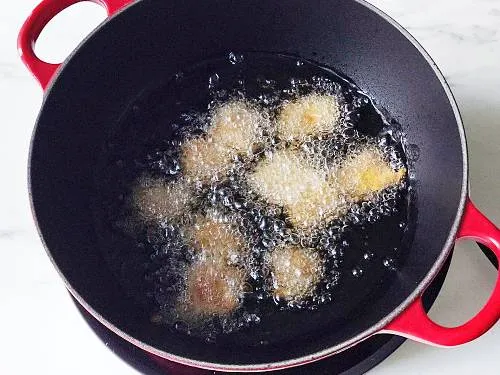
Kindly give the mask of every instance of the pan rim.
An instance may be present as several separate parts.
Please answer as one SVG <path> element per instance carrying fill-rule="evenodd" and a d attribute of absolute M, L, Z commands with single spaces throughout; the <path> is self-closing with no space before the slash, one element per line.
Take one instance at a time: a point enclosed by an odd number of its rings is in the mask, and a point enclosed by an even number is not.
<path fill-rule="evenodd" d="M 157 349 L 131 336 L 106 319 L 89 305 L 70 283 L 59 268 L 44 239 L 35 210 L 32 191 L 31 170 L 31 163 L 34 143 L 42 110 L 39 114 L 31 137 L 29 153 L 28 178 L 28 186 L 31 210 L 40 239 L 50 260 L 56 269 L 68 290 L 78 302 L 87 311 L 102 324 L 116 334 L 139 348 L 160 358 L 193 367 L 226 372 L 261 372 L 272 371 L 305 365 L 328 357 L 348 349 L 365 340 L 382 330 L 424 292 L 438 273 L 450 255 L 463 215 L 468 195 L 468 172 L 469 168 L 467 144 L 465 130 L 458 105 L 450 88 L 444 76 L 430 55 L 409 31 L 380 9 L 364 0 L 352 0 L 378 15 L 398 30 L 419 52 L 426 60 L 441 83 L 451 106 L 457 123 L 462 149 L 463 173 L 460 200 L 457 209 L 457 213 L 444 246 L 439 256 L 426 276 L 409 296 L 387 316 L 364 331 L 338 345 L 317 352 L 293 359 L 277 362 L 257 364 L 240 365 L 220 364 L 195 360 L 165 352 Z M 105 20 L 90 34 L 85 38 L 65 60 L 45 91 L 41 107 L 43 109 L 60 73 L 81 47 L 109 21 L 141 2 L 133 1 L 111 17 Z"/>

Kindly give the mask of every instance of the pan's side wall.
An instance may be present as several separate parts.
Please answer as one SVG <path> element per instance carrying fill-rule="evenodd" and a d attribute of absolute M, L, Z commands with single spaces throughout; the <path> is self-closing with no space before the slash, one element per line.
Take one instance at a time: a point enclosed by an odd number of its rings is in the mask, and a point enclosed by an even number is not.
<path fill-rule="evenodd" d="M 52 257 L 72 288 L 109 322 L 138 339 L 163 351 L 202 361 L 236 364 L 252 364 L 297 358 L 337 345 L 366 330 L 389 314 L 407 298 L 425 277 L 442 252 L 459 208 L 463 178 L 463 156 L 460 134 L 449 98 L 428 62 L 408 40 L 389 23 L 359 3 L 342 0 L 239 1 L 217 0 L 202 2 L 191 0 L 179 1 L 143 0 L 100 28 L 69 60 L 47 96 L 39 118 L 32 145 L 30 182 L 34 209 L 40 230 Z M 205 58 L 233 51 L 251 50 L 294 54 L 337 68 L 352 78 L 397 118 L 408 135 L 408 142 L 420 147 L 420 158 L 415 164 L 418 222 L 414 243 L 404 267 L 399 271 L 395 282 L 384 296 L 365 308 L 364 316 L 352 317 L 349 325 L 318 337 L 306 337 L 292 345 L 262 349 L 228 350 L 214 346 L 207 346 L 155 329 L 141 313 L 141 307 L 133 308 L 105 268 L 96 240 L 90 205 L 93 171 L 107 130 L 117 119 L 131 100 L 147 86 Z"/>

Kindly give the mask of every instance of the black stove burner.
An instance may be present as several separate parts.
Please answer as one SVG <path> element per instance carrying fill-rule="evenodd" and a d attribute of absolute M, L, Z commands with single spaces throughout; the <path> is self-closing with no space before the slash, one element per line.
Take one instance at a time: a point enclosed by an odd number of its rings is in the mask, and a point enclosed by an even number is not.
<path fill-rule="evenodd" d="M 317 362 L 300 367 L 272 372 L 272 374 L 283 375 L 300 375 L 304 374 L 317 375 L 356 375 L 363 374 L 376 366 L 389 356 L 400 346 L 404 343 L 405 339 L 397 336 L 387 335 L 376 335 L 351 349 Z M 165 360 L 165 365 L 161 367 L 150 358 L 145 352 L 124 340 L 102 325 L 76 302 L 78 308 L 91 328 L 112 352 L 140 372 L 146 375 L 207 375 L 222 374 L 214 371 L 198 370 L 171 362 Z M 424 295 L 424 307 L 429 310 L 439 294 L 447 274 L 451 260 L 451 255 L 442 270 Z"/>

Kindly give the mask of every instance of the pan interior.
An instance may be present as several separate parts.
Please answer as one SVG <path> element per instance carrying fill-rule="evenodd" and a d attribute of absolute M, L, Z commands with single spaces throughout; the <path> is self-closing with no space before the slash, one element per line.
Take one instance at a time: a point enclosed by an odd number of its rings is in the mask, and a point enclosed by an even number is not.
<path fill-rule="evenodd" d="M 45 99 L 32 142 L 30 181 L 33 207 L 41 234 L 52 258 L 73 292 L 96 314 L 123 334 L 163 353 L 205 362 L 236 365 L 260 364 L 294 359 L 335 347 L 367 330 L 399 307 L 424 279 L 441 255 L 453 225 L 462 197 L 464 161 L 460 131 L 450 99 L 430 63 L 398 29 L 367 7 L 355 1 L 286 1 L 247 2 L 215 1 L 201 4 L 196 1 L 170 1 L 152 0 L 139 2 L 99 28 L 67 62 Z M 283 332 L 295 332 L 292 345 L 289 336 L 265 346 L 252 346 L 244 334 L 236 351 L 233 342 L 208 344 L 175 332 L 159 329 L 149 321 L 149 308 L 130 296 L 107 266 L 96 230 L 92 202 L 95 192 L 94 176 L 110 131 L 142 93 L 187 67 L 214 56 L 225 56 L 231 51 L 264 51 L 299 56 L 339 70 L 351 78 L 395 118 L 406 134 L 409 145 L 420 151 L 412 167 L 415 176 L 414 197 L 411 201 L 418 216 L 414 230 L 414 239 L 406 252 L 406 258 L 385 288 L 375 296 L 365 296 L 355 303 L 357 310 L 345 309 L 335 325 L 313 327 L 307 315 L 279 320 Z M 327 310 L 314 312 L 318 315 L 335 313 Z"/>
<path fill-rule="evenodd" d="M 252 249 L 250 274 L 259 275 L 248 279 L 252 292 L 247 293 L 242 309 L 229 318 L 210 320 L 200 325 L 187 323 L 182 316 L 161 319 L 171 314 L 185 285 L 176 270 L 180 261 L 190 269 L 195 261 L 186 259 L 190 249 L 178 254 L 178 246 L 186 246 L 185 240 L 176 233 L 191 224 L 176 224 L 170 220 L 144 226 L 130 207 L 130 189 L 145 176 L 158 178 L 180 188 L 177 158 L 175 145 L 193 133 L 199 137 L 199 129 L 192 126 L 202 120 L 196 115 L 223 103 L 238 100 L 254 101 L 264 108 L 275 106 L 278 111 L 283 99 L 327 89 L 335 90 L 346 108 L 343 122 L 354 124 L 340 133 L 307 138 L 314 155 L 326 151 L 331 158 L 365 147 L 367 142 L 374 142 L 407 166 L 404 135 L 395 121 L 382 115 L 348 78 L 339 75 L 330 69 L 289 56 L 260 53 L 231 54 L 209 60 L 186 69 L 155 88 L 144 92 L 131 105 L 108 138 L 102 158 L 102 168 L 96 173 L 95 214 L 101 250 L 113 273 L 130 296 L 150 309 L 149 314 L 155 320 L 167 320 L 167 325 L 157 327 L 167 333 L 176 326 L 193 335 L 228 347 L 282 345 L 306 334 L 319 335 L 331 327 L 346 325 L 348 316 L 363 314 L 363 310 L 387 289 L 409 250 L 413 238 L 416 214 L 407 183 L 404 188 L 384 191 L 375 201 L 367 200 L 352 207 L 348 216 L 330 223 L 316 232 L 300 234 L 296 242 L 316 250 L 325 260 L 324 282 L 319 285 L 316 293 L 303 304 L 295 307 L 275 303 L 268 289 L 269 277 L 263 273 L 266 256 L 282 243 L 293 239 L 261 226 L 273 226 L 288 221 L 282 212 L 269 214 L 267 205 L 245 197 L 245 178 L 260 161 L 256 160 L 244 163 L 242 175 L 211 183 L 200 191 L 201 207 L 188 209 L 193 215 L 212 210 L 236 216 L 236 225 L 247 234 L 248 248 Z M 211 195 L 222 193 L 239 200 L 238 208 Z M 284 147 L 285 141 L 278 141 L 277 149 Z M 341 151 L 329 151 L 336 147 Z"/>

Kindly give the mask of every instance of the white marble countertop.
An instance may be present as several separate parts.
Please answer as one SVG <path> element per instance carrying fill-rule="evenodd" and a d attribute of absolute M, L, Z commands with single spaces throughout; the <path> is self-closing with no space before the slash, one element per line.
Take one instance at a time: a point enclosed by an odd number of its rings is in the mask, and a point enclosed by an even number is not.
<path fill-rule="evenodd" d="M 76 309 L 44 252 L 33 223 L 29 208 L 26 171 L 29 140 L 42 97 L 42 91 L 21 64 L 16 52 L 15 44 L 19 27 L 39 0 L 7 1 L 0 14 L 0 100 L 2 111 L 0 134 L 0 255 L 0 374 L 138 374 L 134 370 L 111 353 L 88 327 Z M 496 223 L 500 223 L 500 48 L 500 0 L 370 0 L 373 4 L 381 8 L 407 28 L 427 49 L 446 76 L 456 97 L 464 119 L 469 143 L 471 171 L 471 195 L 479 207 Z M 407 341 L 391 358 L 369 373 L 374 374 L 498 374 L 498 358 L 500 354 L 500 322 L 489 333 L 472 343 L 456 349 L 439 349 Z M 457 251 L 443 291 L 431 315 L 441 323 L 457 324 L 472 316 L 486 299 L 497 275 L 475 246 L 466 243 Z M 104 11 L 93 4 L 84 4 L 48 27 L 37 48 L 45 56 L 52 56 L 55 61 L 64 57 L 88 31 L 104 17 Z"/>

